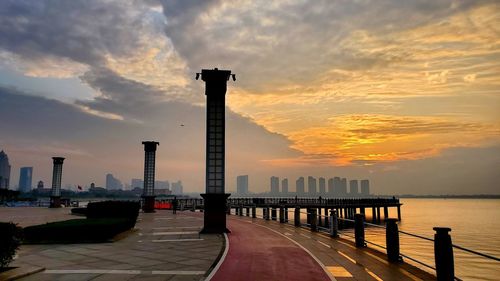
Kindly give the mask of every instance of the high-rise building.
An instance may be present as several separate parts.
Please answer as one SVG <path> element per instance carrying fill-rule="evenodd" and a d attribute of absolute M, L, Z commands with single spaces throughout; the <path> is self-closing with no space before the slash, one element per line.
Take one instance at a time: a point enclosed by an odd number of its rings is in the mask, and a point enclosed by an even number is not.
<path fill-rule="evenodd" d="M 296 181 L 296 195 L 299 196 L 304 196 L 305 194 L 305 182 L 304 177 L 299 177 Z"/>
<path fill-rule="evenodd" d="M 272 176 L 270 179 L 271 194 L 274 195 L 278 195 L 279 193 L 279 179 L 278 177 Z"/>
<path fill-rule="evenodd" d="M 361 195 L 364 196 L 368 196 L 370 195 L 369 186 L 369 180 L 365 179 L 367 180 L 361 180 L 360 184 L 361 186 Z"/>
<path fill-rule="evenodd" d="M 143 187 L 144 183 L 142 179 L 132 179 L 131 182 L 131 189 L 138 188 L 143 189 Z"/>
<path fill-rule="evenodd" d="M 340 190 L 341 196 L 347 196 L 347 180 L 346 178 L 342 178 L 340 184 Z"/>
<path fill-rule="evenodd" d="M 23 167 L 21 168 L 20 169 L 19 187 L 19 191 L 21 192 L 30 192 L 32 188 L 32 179 L 33 167 Z"/>
<path fill-rule="evenodd" d="M 341 182 L 341 178 L 339 177 L 334 177 L 333 180 L 333 184 L 334 196 L 337 197 L 343 196 L 341 192 L 341 187 L 342 183 Z"/>
<path fill-rule="evenodd" d="M 10 174 L 11 168 L 7 154 L 2 150 L 1 152 L 0 150 L 0 188 L 8 189 L 9 188 L 10 180 Z"/>
<path fill-rule="evenodd" d="M 106 176 L 106 189 L 109 190 L 118 190 L 123 189 L 123 186 L 121 182 L 111 174 L 108 173 Z"/>
<path fill-rule="evenodd" d="M 325 189 L 326 185 L 325 183 L 325 179 L 326 178 L 320 177 L 318 182 L 319 184 L 319 193 L 321 196 L 325 196 L 326 195 L 326 191 Z"/>
<path fill-rule="evenodd" d="M 155 188 L 164 190 L 166 189 L 170 189 L 170 182 L 168 181 L 155 181 Z"/>
<path fill-rule="evenodd" d="M 317 182 L 316 178 L 312 177 L 313 176 L 308 176 L 308 192 L 309 196 L 316 196 L 317 194 Z"/>
<path fill-rule="evenodd" d="M 288 180 L 289 179 L 285 178 L 281 181 L 282 189 L 282 194 L 283 196 L 287 196 L 288 194 Z"/>
<path fill-rule="evenodd" d="M 183 194 L 183 186 L 181 181 L 180 180 L 176 182 L 172 182 L 171 186 L 172 190 L 172 194 L 179 195 Z"/>
<path fill-rule="evenodd" d="M 237 195 L 241 196 L 245 196 L 248 195 L 248 175 L 239 175 L 241 176 L 237 176 Z"/>
<path fill-rule="evenodd" d="M 334 180 L 335 179 L 332 178 L 328 179 L 328 195 L 331 196 L 335 196 L 334 184 Z"/>
<path fill-rule="evenodd" d="M 350 193 L 349 191 L 350 196 L 355 197 L 357 197 L 359 195 L 358 180 L 350 180 L 349 184 L 350 188 Z"/>

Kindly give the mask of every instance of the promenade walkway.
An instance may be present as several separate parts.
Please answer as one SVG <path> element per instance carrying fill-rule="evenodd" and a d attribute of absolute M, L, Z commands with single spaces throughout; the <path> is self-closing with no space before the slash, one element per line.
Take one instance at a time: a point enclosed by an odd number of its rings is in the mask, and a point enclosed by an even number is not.
<path fill-rule="evenodd" d="M 398 264 L 392 264 L 386 261 L 385 255 L 369 248 L 359 249 L 353 246 L 352 242 L 342 239 L 332 239 L 328 236 L 321 233 L 314 233 L 306 229 L 276 222 L 239 216 L 228 216 L 229 227 L 232 232 L 229 236 L 229 252 L 240 253 L 243 257 L 239 259 L 226 258 L 219 272 L 215 275 L 213 280 L 232 280 L 222 273 L 236 273 L 238 268 L 243 273 L 233 280 L 329 280 L 329 277 L 333 280 L 375 280 L 379 281 L 420 280 L 435 280 L 436 277 L 406 263 Z M 302 251 L 296 250 L 295 255 L 291 259 L 285 259 L 283 252 L 294 250 L 279 247 L 282 243 L 288 245 L 286 241 L 301 245 Z M 250 278 L 251 274 L 258 276 L 268 273 L 271 278 Z M 330 277 L 318 270 L 319 266 L 330 273 Z M 311 254 L 317 262 L 316 264 L 309 258 L 307 252 Z M 302 273 L 308 272 L 305 278 L 298 278 Z M 280 276 L 282 275 L 290 276 L 288 279 Z M 273 249 L 273 243 L 276 243 L 277 247 Z M 257 261 L 260 257 L 264 262 Z M 267 268 L 264 272 L 262 267 Z"/>
<path fill-rule="evenodd" d="M 10 266 L 31 267 L 43 267 L 45 270 L 21 279 L 30 281 L 61 280 L 121 280 L 202 280 L 211 270 L 224 246 L 224 235 L 201 235 L 197 233 L 202 228 L 203 220 L 199 213 L 195 216 L 190 212 L 179 212 L 174 216 L 171 211 L 158 211 L 154 213 L 148 214 L 141 213 L 135 230 L 122 239 L 113 243 L 52 245 L 23 245 L 18 253 L 18 257 Z M 43 213 L 48 211 L 40 207 L 38 217 L 44 217 Z M 28 210 L 23 208 L 14 208 L 19 211 Z M 68 212 L 69 210 L 59 209 L 60 212 Z M 38 210 L 31 208 L 31 212 Z"/>

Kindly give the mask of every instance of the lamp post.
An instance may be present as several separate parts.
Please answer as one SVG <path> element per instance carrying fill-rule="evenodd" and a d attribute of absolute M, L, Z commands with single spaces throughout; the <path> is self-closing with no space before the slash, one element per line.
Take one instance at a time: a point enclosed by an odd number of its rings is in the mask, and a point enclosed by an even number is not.
<path fill-rule="evenodd" d="M 227 81 L 232 77 L 235 81 L 235 74 L 231 74 L 231 70 L 220 70 L 216 68 L 212 70 L 203 69 L 201 73 L 197 73 L 196 79 L 201 78 L 205 83 L 205 93 L 207 97 L 206 117 L 206 193 L 201 195 L 204 199 L 204 226 L 201 233 L 219 233 L 230 232 L 226 226 L 226 202 L 230 194 L 226 194 L 224 185 L 225 177 L 225 96 L 227 89 Z"/>

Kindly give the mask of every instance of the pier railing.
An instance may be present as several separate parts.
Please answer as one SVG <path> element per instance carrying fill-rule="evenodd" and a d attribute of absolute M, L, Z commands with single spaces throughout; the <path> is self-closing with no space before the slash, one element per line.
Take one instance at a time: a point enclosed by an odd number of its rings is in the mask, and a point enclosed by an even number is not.
<path fill-rule="evenodd" d="M 263 207 L 261 216 L 257 215 L 255 206 L 251 207 L 246 207 L 240 206 L 235 208 L 236 215 L 258 217 L 267 220 L 274 220 L 283 223 L 290 223 L 298 227 L 305 227 L 314 232 L 321 232 L 326 233 L 333 238 L 344 236 L 354 240 L 355 246 L 361 248 L 370 245 L 382 249 L 386 252 L 388 261 L 394 263 L 400 262 L 406 259 L 425 267 L 435 272 L 438 280 L 462 280 L 455 276 L 453 250 L 456 249 L 484 258 L 500 263 L 500 258 L 453 244 L 449 234 L 450 228 L 434 227 L 435 232 L 434 239 L 404 231 L 398 229 L 397 219 L 387 219 L 384 225 L 375 224 L 366 222 L 364 214 L 355 214 L 353 219 L 338 217 L 336 209 L 332 209 L 329 215 L 318 214 L 316 208 L 309 208 L 305 211 L 298 207 L 293 210 L 293 219 L 289 219 L 288 208 L 282 207 L 278 208 L 274 207 Z M 401 253 L 399 240 L 400 235 L 404 235 L 434 243 L 434 252 L 435 266 L 429 264 L 417 258 Z M 365 239 L 365 227 L 372 227 L 385 230 L 386 241 L 385 246 L 375 242 Z M 348 227 L 354 227 L 354 235 L 344 230 Z M 302 215 L 306 217 L 306 221 L 302 222 Z"/>

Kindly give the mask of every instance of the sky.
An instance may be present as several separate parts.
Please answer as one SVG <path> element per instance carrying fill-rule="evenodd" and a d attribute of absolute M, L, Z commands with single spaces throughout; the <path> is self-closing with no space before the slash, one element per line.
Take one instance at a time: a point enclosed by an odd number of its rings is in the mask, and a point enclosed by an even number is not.
<path fill-rule="evenodd" d="M 194 80 L 196 71 L 215 68 L 232 70 L 238 80 L 228 82 L 226 119 L 226 191 L 235 191 L 236 175 L 248 174 L 250 190 L 256 192 L 269 191 L 269 176 L 288 177 L 292 192 L 298 176 L 335 177 L 370 180 L 372 194 L 500 194 L 500 3 L 496 1 L 467 0 L 391 1 L 380 0 L 270 1 L 159 1 L 121 1 L 0 0 L 0 148 L 8 154 L 12 166 L 11 185 L 17 185 L 20 166 L 34 166 L 34 182 L 42 180 L 50 187 L 53 155 L 65 157 L 62 185 L 104 185 L 106 172 L 126 182 L 143 176 L 143 139 L 161 142 L 157 152 L 157 180 L 182 180 L 186 191 L 203 193 L 205 172 L 205 99 L 203 82 Z"/>

